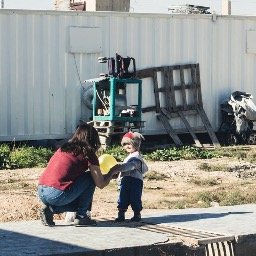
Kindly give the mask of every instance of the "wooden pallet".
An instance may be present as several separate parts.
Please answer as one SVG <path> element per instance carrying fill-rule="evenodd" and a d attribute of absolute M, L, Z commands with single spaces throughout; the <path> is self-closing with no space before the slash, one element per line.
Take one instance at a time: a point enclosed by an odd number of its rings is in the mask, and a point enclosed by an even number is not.
<path fill-rule="evenodd" d="M 142 112 L 155 111 L 158 119 L 163 125 L 165 129 L 176 145 L 181 145 L 183 144 L 178 135 L 180 131 L 173 128 L 170 122 L 173 118 L 179 118 L 185 126 L 186 130 L 192 137 L 197 147 L 203 147 L 196 135 L 197 131 L 208 133 L 212 141 L 214 147 L 220 147 L 220 144 L 213 130 L 203 107 L 200 78 L 199 64 L 187 64 L 185 65 L 165 66 L 145 69 L 137 72 L 137 76 L 141 79 L 146 78 L 152 78 L 153 82 L 155 99 L 155 105 L 147 107 L 142 109 Z M 203 126 L 201 127 L 192 127 L 187 118 L 190 115 L 197 115 L 201 119 Z M 185 82 L 185 72 L 190 74 L 191 81 Z M 159 80 L 159 72 L 163 80 L 163 86 L 160 85 Z M 179 79 L 179 83 L 175 83 L 174 75 L 178 75 Z M 179 97 L 179 101 L 182 103 L 178 103 L 177 94 Z M 162 103 L 160 98 L 164 99 Z"/>
<path fill-rule="evenodd" d="M 110 136 L 116 134 L 120 134 L 125 133 L 129 131 L 140 130 L 144 127 L 144 121 L 129 122 L 111 121 L 92 121 L 93 125 L 97 130 L 100 134 L 104 134 L 106 136 Z"/>
<path fill-rule="evenodd" d="M 92 125 L 98 131 L 101 143 L 103 148 L 105 148 L 110 145 L 111 145 L 111 141 L 113 136 L 121 136 L 126 133 L 130 131 L 136 131 L 141 133 L 145 125 L 145 121 L 137 121 L 133 122 L 129 121 L 130 122 L 124 121 L 89 121 L 91 122 L 87 122 Z"/>

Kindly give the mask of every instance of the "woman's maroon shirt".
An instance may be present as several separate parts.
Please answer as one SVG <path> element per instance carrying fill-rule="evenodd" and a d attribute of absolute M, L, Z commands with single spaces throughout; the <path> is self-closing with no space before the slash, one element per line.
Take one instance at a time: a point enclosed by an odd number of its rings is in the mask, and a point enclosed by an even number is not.
<path fill-rule="evenodd" d="M 89 154 L 86 158 L 81 155 L 75 157 L 72 153 L 66 152 L 62 152 L 59 148 L 51 158 L 46 168 L 42 174 L 39 179 L 39 185 L 44 185 L 56 188 L 56 189 L 63 190 L 68 189 L 80 175 L 81 175 L 88 169 L 89 165 L 99 165 L 98 157 L 94 154 Z"/>

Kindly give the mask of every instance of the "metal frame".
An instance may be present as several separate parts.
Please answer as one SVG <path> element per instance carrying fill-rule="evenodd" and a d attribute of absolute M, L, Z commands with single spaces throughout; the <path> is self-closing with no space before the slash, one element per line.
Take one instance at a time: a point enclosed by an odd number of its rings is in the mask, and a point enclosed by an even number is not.
<path fill-rule="evenodd" d="M 93 121 L 125 121 L 123 122 L 129 121 L 127 122 L 141 121 L 141 115 L 142 93 L 142 80 L 138 79 L 127 79 L 113 78 L 109 78 L 109 90 L 110 102 L 109 111 L 110 109 L 109 115 L 98 115 L 97 112 L 97 103 L 98 99 L 97 92 L 98 87 L 100 87 L 102 82 L 101 81 L 97 82 L 94 82 L 94 87 L 93 108 Z M 115 111 L 116 105 L 115 106 L 116 100 L 115 95 L 116 97 L 117 84 L 123 84 L 126 86 L 137 86 L 138 90 L 137 100 L 138 104 L 137 109 L 136 109 L 138 113 L 136 117 L 127 117 L 117 116 Z"/>

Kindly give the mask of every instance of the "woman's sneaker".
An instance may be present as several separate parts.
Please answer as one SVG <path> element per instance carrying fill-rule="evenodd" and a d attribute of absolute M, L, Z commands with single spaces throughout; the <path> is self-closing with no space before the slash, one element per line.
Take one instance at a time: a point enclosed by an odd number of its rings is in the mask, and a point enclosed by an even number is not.
<path fill-rule="evenodd" d="M 53 214 L 49 207 L 50 206 L 44 206 L 40 211 L 40 215 L 41 221 L 43 225 L 48 226 L 50 227 L 55 226 L 55 222 L 53 220 Z"/>
<path fill-rule="evenodd" d="M 77 215 L 74 221 L 74 225 L 77 226 L 93 226 L 97 225 L 97 222 L 86 215 L 82 217 Z"/>

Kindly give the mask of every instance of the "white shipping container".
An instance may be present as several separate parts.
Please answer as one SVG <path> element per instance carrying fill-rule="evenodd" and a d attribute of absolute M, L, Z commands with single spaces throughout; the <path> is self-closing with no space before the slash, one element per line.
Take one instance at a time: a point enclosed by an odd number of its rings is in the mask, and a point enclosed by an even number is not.
<path fill-rule="evenodd" d="M 107 65 L 97 63 L 97 58 L 101 56 L 112 57 L 117 52 L 123 56 L 130 56 L 136 59 L 137 70 L 151 67 L 182 64 L 199 63 L 200 69 L 203 104 L 206 113 L 214 130 L 218 130 L 221 121 L 220 104 L 228 98 L 233 91 L 245 91 L 256 96 L 256 55 L 255 41 L 256 37 L 256 17 L 201 15 L 138 14 L 138 13 L 98 12 L 78 12 L 12 10 L 0 9 L 0 96 L 0 141 L 50 139 L 59 139 L 68 137 L 74 130 L 80 119 L 89 121 L 92 112 L 84 104 L 82 99 L 84 80 L 98 77 L 100 73 L 107 73 Z M 143 118 L 146 122 L 144 134 L 158 134 L 165 133 L 163 126 L 157 119 L 154 111 L 143 114 Z M 143 79 L 143 107 L 155 105 L 152 81 L 148 79 Z M 178 119 L 173 119 L 170 124 L 175 128 L 180 128 L 184 125 Z M 192 116 L 190 121 L 196 126 L 200 125 L 200 120 Z"/>

